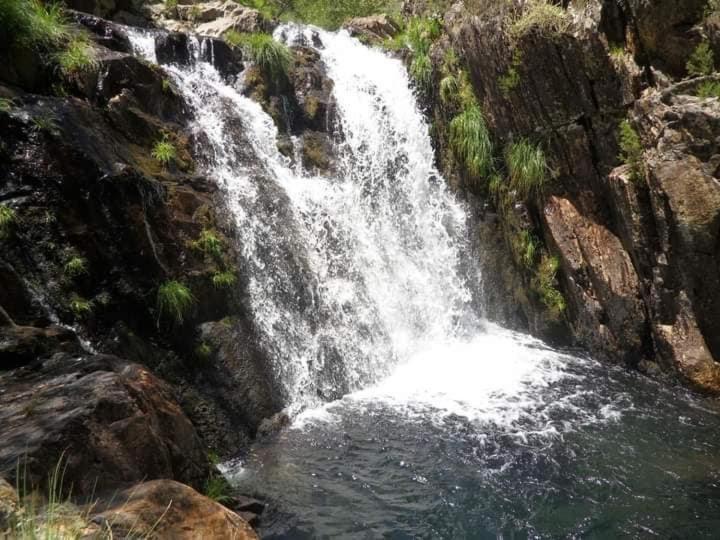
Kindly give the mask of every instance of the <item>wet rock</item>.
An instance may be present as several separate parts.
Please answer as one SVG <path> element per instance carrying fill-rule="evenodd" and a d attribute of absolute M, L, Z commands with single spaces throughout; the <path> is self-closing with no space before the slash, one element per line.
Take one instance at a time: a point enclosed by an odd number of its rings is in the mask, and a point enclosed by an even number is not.
<path fill-rule="evenodd" d="M 209 346 L 212 351 L 204 375 L 208 384 L 214 387 L 207 389 L 228 404 L 234 404 L 235 421 L 243 424 L 254 432 L 263 420 L 282 408 L 282 399 L 278 387 L 273 379 L 268 359 L 264 357 L 254 341 L 246 322 L 239 319 L 227 319 L 222 321 L 204 323 L 200 328 L 200 339 Z"/>
<path fill-rule="evenodd" d="M 243 70 L 242 58 L 239 50 L 232 48 L 220 39 L 201 37 L 196 45 L 191 46 L 192 37 L 185 33 L 174 32 L 165 34 L 158 34 L 155 39 L 158 62 L 162 64 L 173 63 L 187 66 L 195 61 L 192 50 L 193 46 L 199 47 L 200 59 L 210 63 L 224 76 L 236 76 Z"/>
<path fill-rule="evenodd" d="M 579 339 L 585 344 L 608 359 L 634 364 L 643 356 L 643 337 L 645 333 L 646 321 L 639 280 L 629 256 L 616 236 L 590 216 L 583 216 L 569 200 L 552 196 L 545 206 L 544 217 L 555 248 L 561 257 L 566 280 L 566 289 L 572 302 L 570 320 Z"/>
<path fill-rule="evenodd" d="M 394 37 L 400 30 L 397 23 L 384 14 L 365 17 L 353 18 L 346 22 L 343 26 L 351 35 L 370 42 L 377 41 L 381 41 L 385 39 Z"/>
<path fill-rule="evenodd" d="M 57 326 L 51 326 L 47 328 L 40 328 L 28 326 L 8 325 L 0 327 L 0 370 L 12 369 L 29 363 L 39 358 L 55 352 L 80 352 L 80 347 L 76 335 L 71 331 L 65 328 Z"/>
<path fill-rule="evenodd" d="M 327 75 L 327 70 L 318 53 L 314 50 L 307 47 L 294 47 L 292 51 L 295 60 L 289 74 L 294 96 L 302 112 L 302 117 L 295 122 L 295 132 L 300 128 L 305 128 L 317 131 L 331 132 L 334 119 L 333 82 Z"/>
<path fill-rule="evenodd" d="M 69 10 L 69 15 L 78 23 L 82 25 L 94 34 L 94 38 L 97 43 L 111 50 L 120 52 L 131 53 L 132 49 L 130 41 L 124 28 L 103 18 L 86 13 Z"/>
<path fill-rule="evenodd" d="M 661 70 L 676 76 L 684 75 L 688 58 L 702 38 L 698 25 L 703 18 L 707 2 L 703 0 L 630 0 L 630 5 L 642 52 L 650 61 L 657 63 Z"/>
<path fill-rule="evenodd" d="M 93 516 L 90 520 L 101 530 L 111 529 L 114 538 L 120 538 L 152 535 L 162 538 L 168 538 L 194 540 L 200 538 L 230 538 L 240 540 L 256 540 L 258 537 L 249 525 L 241 516 L 183 484 L 170 480 L 156 480 L 139 484 L 128 489 L 117 496 L 115 505 Z"/>
<path fill-rule="evenodd" d="M 204 449 L 192 425 L 173 398 L 170 388 L 144 368 L 110 356 L 75 356 L 57 354 L 34 368 L 23 368 L 0 375 L 0 462 L 0 472 L 12 477 L 21 462 L 30 485 L 41 484 L 47 480 L 48 473 L 63 457 L 65 490 L 72 486 L 73 494 L 80 496 L 152 478 L 175 478 L 200 488 L 208 476 L 209 468 Z"/>
<path fill-rule="evenodd" d="M 333 156 L 333 145 L 328 136 L 322 133 L 313 132 L 307 131 L 302 137 L 302 145 L 301 154 L 303 167 L 309 171 L 325 173 L 329 172 L 333 167 L 332 154 Z"/>
<path fill-rule="evenodd" d="M 276 434 L 286 427 L 290 425 L 291 421 L 288 415 L 284 412 L 280 412 L 269 418 L 264 419 L 261 423 L 258 429 L 258 437 L 267 437 Z"/>

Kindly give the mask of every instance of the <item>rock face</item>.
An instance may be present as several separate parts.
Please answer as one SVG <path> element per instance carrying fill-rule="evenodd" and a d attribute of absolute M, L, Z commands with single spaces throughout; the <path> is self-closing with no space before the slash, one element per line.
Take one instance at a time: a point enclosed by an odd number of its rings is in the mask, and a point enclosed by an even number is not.
<path fill-rule="evenodd" d="M 210 473 L 205 452 L 193 426 L 174 400 L 171 389 L 143 367 L 108 356 L 73 356 L 58 354 L 38 365 L 5 373 L 0 376 L 0 474 L 13 477 L 19 465 L 29 485 L 42 485 L 62 454 L 65 490 L 72 488 L 73 493 L 80 496 L 117 488 L 146 479 L 161 478 L 174 478 L 200 488 Z"/>
<path fill-rule="evenodd" d="M 128 489 L 117 496 L 115 505 L 92 517 L 91 521 L 102 530 L 112 529 L 113 538 L 144 537 L 148 535 L 160 538 L 171 538 L 180 540 L 217 539 L 254 540 L 258 538 L 252 529 L 240 516 L 214 501 L 198 493 L 189 487 L 170 480 L 157 480 L 140 484 Z"/>
<path fill-rule="evenodd" d="M 97 35 L 95 68 L 65 77 L 53 71 L 47 84 L 23 86 L 14 78 L 7 82 L 0 77 L 0 96 L 12 98 L 12 106 L 0 113 L 0 201 L 18 216 L 17 226 L 0 240 L 3 257 L 0 266 L 0 370 L 19 367 L 59 352 L 83 354 L 78 340 L 56 323 L 71 325 L 99 350 L 145 366 L 170 383 L 189 419 L 199 426 L 204 442 L 222 455 L 237 451 L 248 441 L 262 420 L 258 411 L 265 410 L 268 417 L 282 408 L 275 395 L 256 405 L 241 400 L 213 381 L 228 380 L 226 365 L 199 362 L 194 351 L 201 345 L 198 325 L 230 316 L 242 322 L 251 344 L 253 331 L 246 314 L 241 283 L 234 292 L 215 288 L 211 277 L 235 262 L 239 256 L 231 239 L 236 235 L 225 212 L 224 197 L 214 182 L 195 172 L 189 110 L 164 71 L 123 51 L 129 46 L 122 27 L 84 14 L 75 16 Z M 182 324 L 160 314 L 157 307 L 158 287 L 171 279 L 189 286 L 196 301 Z M 217 41 L 212 47 L 217 68 L 237 74 L 241 61 L 238 53 Z M 222 245 L 221 258 L 212 258 L 193 245 L 204 231 L 210 231 Z M 164 165 L 153 157 L 153 147 L 164 139 L 174 146 L 176 157 Z M 273 388 L 271 369 L 255 346 L 252 361 L 266 378 L 266 388 Z M 50 95 L 52 84 L 62 84 L 68 97 Z M 182 37 L 173 39 L 187 45 L 187 36 Z M 217 437 L 221 425 L 225 436 Z M 253 414 L 238 414 L 247 409 Z"/>
<path fill-rule="evenodd" d="M 558 32 L 535 26 L 517 35 L 507 30 L 513 20 L 512 9 L 492 2 L 476 2 L 474 18 L 460 4 L 447 11 L 445 27 L 450 39 L 439 39 L 431 52 L 438 73 L 442 71 L 445 52 L 450 45 L 461 53 L 500 158 L 508 144 L 523 137 L 540 143 L 554 177 L 543 198 L 514 202 L 513 211 L 487 214 L 479 235 L 482 257 L 492 270 L 485 272 L 489 287 L 511 293 L 510 309 L 505 295 L 486 294 L 492 316 L 541 335 L 582 345 L 598 357 L 642 367 L 654 362 L 702 388 L 720 392 L 718 330 L 720 293 L 717 268 L 720 202 L 717 168 L 720 112 L 716 100 L 691 97 L 700 81 L 673 84 L 672 78 L 685 73 L 686 60 L 700 41 L 704 2 L 689 0 L 681 2 L 572 2 L 567 12 L 568 30 Z M 521 265 L 497 249 L 497 243 L 517 235 L 518 229 L 531 230 L 560 262 L 559 284 L 567 304 L 562 326 L 546 324 L 547 316 L 528 292 L 530 281 Z M 627 117 L 640 134 L 643 166 L 639 176 L 619 161 L 618 125 Z M 439 156 L 448 150 L 447 129 L 453 110 L 437 102 L 433 107 Z M 452 162 L 445 161 L 448 176 L 455 187 L 483 198 L 488 195 L 462 173 L 454 174 Z M 625 52 L 610 54 L 609 44 L 624 44 Z M 416 12 L 420 3 L 406 3 L 406 12 Z"/>

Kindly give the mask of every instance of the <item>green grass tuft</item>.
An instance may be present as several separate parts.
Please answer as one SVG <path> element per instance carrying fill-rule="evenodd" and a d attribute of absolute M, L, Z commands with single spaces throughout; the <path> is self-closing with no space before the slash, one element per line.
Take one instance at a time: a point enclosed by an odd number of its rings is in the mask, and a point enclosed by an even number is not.
<path fill-rule="evenodd" d="M 448 75 L 440 81 L 439 92 L 441 101 L 445 106 L 457 103 L 459 88 L 457 78 L 453 75 Z"/>
<path fill-rule="evenodd" d="M 151 153 L 152 157 L 158 161 L 161 165 L 166 166 L 171 162 L 175 160 L 177 156 L 177 151 L 175 145 L 166 138 L 165 138 L 156 142 Z"/>
<path fill-rule="evenodd" d="M 13 102 L 11 99 L 5 98 L 0 98 L 0 112 L 9 112 L 13 107 Z"/>
<path fill-rule="evenodd" d="M 78 256 L 73 256 L 64 266 L 64 272 L 68 277 L 73 278 L 88 274 L 88 264 L 86 259 Z"/>
<path fill-rule="evenodd" d="M 210 229 L 203 229 L 197 240 L 193 241 L 191 245 L 192 248 L 202 252 L 207 255 L 217 258 L 221 257 L 223 252 L 223 244 L 221 240 L 217 235 L 216 232 Z"/>
<path fill-rule="evenodd" d="M 59 130 L 56 117 L 50 113 L 44 113 L 33 117 L 32 120 L 34 126 L 37 131 L 41 132 L 45 132 L 49 134 L 57 134 Z"/>
<path fill-rule="evenodd" d="M 210 360 L 213 351 L 211 346 L 206 342 L 204 341 L 198 345 L 195 349 L 195 356 L 200 360 L 205 362 Z"/>
<path fill-rule="evenodd" d="M 566 302 L 562 294 L 556 287 L 556 277 L 560 265 L 558 257 L 543 255 L 539 265 L 535 280 L 535 288 L 539 296 L 541 301 L 549 310 L 553 317 L 559 318 L 566 308 Z"/>
<path fill-rule="evenodd" d="M 270 34 L 260 33 L 251 34 L 228 31 L 222 36 L 232 46 L 240 47 L 245 55 L 267 75 L 276 82 L 286 77 L 292 58 L 289 48 L 285 45 L 274 40 Z"/>
<path fill-rule="evenodd" d="M 485 120 L 479 105 L 472 104 L 452 119 L 449 126 L 450 130 L 450 145 L 454 154 L 465 166 L 468 172 L 474 176 L 486 176 L 491 172 L 493 147 Z"/>
<path fill-rule="evenodd" d="M 0 205 L 0 241 L 10 237 L 17 221 L 17 218 L 15 210 L 5 205 Z"/>
<path fill-rule="evenodd" d="M 560 6 L 553 3 L 549 0 L 532 0 L 527 3 L 524 11 L 511 25 L 509 30 L 511 37 L 518 39 L 529 33 L 534 28 L 545 35 L 550 36 L 563 33 L 569 30 L 571 21 L 566 11 Z"/>
<path fill-rule="evenodd" d="M 520 141 L 510 144 L 506 151 L 506 161 L 508 168 L 511 189 L 515 190 L 520 198 L 526 199 L 535 193 L 541 193 L 547 181 L 549 170 L 544 153 L 540 147 L 524 139 Z"/>
<path fill-rule="evenodd" d="M 641 140 L 637 132 L 633 127 L 629 120 L 623 120 L 619 126 L 618 137 L 620 149 L 619 159 L 630 167 L 631 180 L 636 181 L 641 180 L 643 173 L 643 148 Z"/>
<path fill-rule="evenodd" d="M 219 474 L 211 474 L 205 484 L 204 492 L 207 497 L 217 502 L 222 503 L 230 501 L 232 498 L 231 491 L 231 487 L 225 478 Z"/>
<path fill-rule="evenodd" d="M 712 74 L 714 71 L 714 54 L 708 41 L 702 41 L 693 52 L 688 60 L 686 67 L 688 74 L 692 76 L 706 76 Z"/>
<path fill-rule="evenodd" d="M 502 93 L 507 97 L 519 84 L 521 80 L 519 70 L 522 64 L 522 53 L 519 49 L 515 49 L 513 53 L 513 58 L 511 63 L 504 75 L 499 78 L 498 84 Z"/>
<path fill-rule="evenodd" d="M 433 70 L 432 63 L 427 53 L 417 53 L 412 60 L 409 71 L 418 88 L 423 92 L 427 93 L 431 90 L 433 79 Z"/>
<path fill-rule="evenodd" d="M 525 267 L 529 269 L 533 267 L 540 247 L 539 242 L 528 230 L 521 230 L 513 239 L 513 251 L 517 260 Z"/>
<path fill-rule="evenodd" d="M 77 318 L 81 318 L 91 313 L 92 311 L 92 303 L 89 301 L 76 294 L 75 294 L 70 298 L 69 308 Z"/>
<path fill-rule="evenodd" d="M 172 280 L 165 283 L 159 287 L 157 295 L 157 307 L 159 314 L 159 318 L 165 316 L 171 318 L 176 324 L 182 324 L 191 311 L 196 301 L 189 288 L 180 282 Z"/>
<path fill-rule="evenodd" d="M 66 75 L 75 74 L 89 71 L 96 65 L 95 54 L 87 38 L 82 33 L 72 38 L 65 49 L 56 54 L 56 60 L 61 72 Z"/>
<path fill-rule="evenodd" d="M 720 82 L 716 81 L 704 81 L 697 86 L 696 95 L 701 98 L 716 98 L 720 99 Z"/>
<path fill-rule="evenodd" d="M 237 281 L 237 277 L 233 272 L 229 271 L 225 271 L 221 272 L 217 272 L 213 275 L 212 279 L 213 285 L 217 288 L 229 288 L 233 286 Z"/>

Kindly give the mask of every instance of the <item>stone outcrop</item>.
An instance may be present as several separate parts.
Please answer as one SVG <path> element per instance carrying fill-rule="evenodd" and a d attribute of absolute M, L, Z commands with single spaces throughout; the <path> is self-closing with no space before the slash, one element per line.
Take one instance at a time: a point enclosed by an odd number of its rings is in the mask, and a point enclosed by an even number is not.
<path fill-rule="evenodd" d="M 381 41 L 385 39 L 394 37 L 400 30 L 399 25 L 385 14 L 382 14 L 365 17 L 355 18 L 346 22 L 343 26 L 351 35 L 369 42 Z"/>
<path fill-rule="evenodd" d="M 64 470 L 64 487 L 79 496 L 110 490 L 147 479 L 174 478 L 200 488 L 210 474 L 205 451 L 193 426 L 174 400 L 171 389 L 143 367 L 110 356 L 57 354 L 40 364 L 0 375 L 0 473 L 11 478 L 20 469 L 28 485 L 42 485 L 60 459 Z"/>
<path fill-rule="evenodd" d="M 271 32 L 275 26 L 274 22 L 266 18 L 257 10 L 239 4 L 231 0 L 215 0 L 208 2 L 181 2 L 176 6 L 169 9 L 162 4 L 156 4 L 150 8 L 157 25 L 173 32 L 193 32 L 204 36 L 219 37 L 231 30 L 239 33 L 258 32 Z"/>
<path fill-rule="evenodd" d="M 481 212 L 479 255 L 492 270 L 484 273 L 486 289 L 499 289 L 511 295 L 485 294 L 492 315 L 502 321 L 560 342 L 574 343 L 588 348 L 595 356 L 648 369 L 652 362 L 706 390 L 720 391 L 718 336 L 720 286 L 711 268 L 717 268 L 718 220 L 717 140 L 720 135 L 717 100 L 691 97 L 701 80 L 675 84 L 672 78 L 684 75 L 687 59 L 702 38 L 704 2 L 571 2 L 567 12 L 568 30 L 558 32 L 535 26 L 517 35 L 507 30 L 521 8 L 490 1 L 474 2 L 474 17 L 459 4 L 447 10 L 444 24 L 449 37 L 439 39 L 430 53 L 440 73 L 447 48 L 453 46 L 462 56 L 501 161 L 506 145 L 523 137 L 541 143 L 553 177 L 542 198 L 513 202 L 512 211 Z M 544 309 L 533 297 L 527 270 L 496 246 L 503 241 L 511 252 L 512 239 L 521 229 L 532 231 L 560 261 L 559 283 L 567 304 L 561 327 L 556 322 L 549 325 Z M 431 98 L 438 153 L 453 186 L 483 200 L 489 193 L 444 157 L 448 152 L 447 127 L 454 111 Z M 618 125 L 627 117 L 641 134 L 644 166 L 639 178 L 619 161 Z M 423 12 L 419 2 L 406 2 L 406 13 Z"/>

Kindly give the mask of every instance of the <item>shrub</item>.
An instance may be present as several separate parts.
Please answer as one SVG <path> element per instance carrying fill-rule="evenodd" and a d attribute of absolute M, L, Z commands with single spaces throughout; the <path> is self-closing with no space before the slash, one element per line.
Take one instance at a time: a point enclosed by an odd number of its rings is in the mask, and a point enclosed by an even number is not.
<path fill-rule="evenodd" d="M 11 208 L 5 205 L 0 205 L 0 240 L 6 239 L 10 236 L 15 225 L 17 219 L 15 211 Z"/>
<path fill-rule="evenodd" d="M 246 56 L 274 81 L 277 81 L 286 76 L 291 62 L 291 54 L 289 48 L 285 45 L 274 40 L 270 34 L 260 33 L 251 34 L 247 33 L 242 34 L 231 31 L 225 33 L 224 38 L 229 44 L 240 47 Z"/>
<path fill-rule="evenodd" d="M 5 98 L 0 98 L 0 112 L 7 112 L 11 110 L 13 106 L 13 103 L 11 99 Z"/>
<path fill-rule="evenodd" d="M 432 63 L 428 54 L 426 53 L 417 53 L 414 57 L 410 66 L 410 73 L 418 88 L 422 91 L 428 93 L 432 86 L 433 72 Z"/>
<path fill-rule="evenodd" d="M 642 177 L 643 149 L 639 135 L 628 120 L 624 120 L 620 123 L 618 136 L 620 149 L 619 159 L 630 167 L 631 180 L 636 181 Z"/>
<path fill-rule="evenodd" d="M 704 76 L 712 74 L 714 70 L 714 55 L 709 43 L 706 41 L 702 41 L 693 52 L 688 60 L 686 67 L 688 74 L 692 76 Z"/>
<path fill-rule="evenodd" d="M 570 28 L 570 20 L 565 10 L 560 6 L 555 4 L 548 0 L 531 0 L 522 14 L 510 25 L 510 34 L 513 38 L 518 39 L 531 31 L 531 30 L 536 29 L 546 35 L 553 35 L 565 32 Z"/>
<path fill-rule="evenodd" d="M 527 199 L 531 194 L 541 192 L 547 180 L 548 174 L 548 168 L 545 156 L 541 148 L 524 139 L 509 145 L 506 152 L 506 161 L 508 168 L 511 189 L 515 190 L 521 199 Z"/>
<path fill-rule="evenodd" d="M 227 288 L 231 287 L 236 283 L 237 279 L 236 275 L 230 271 L 225 271 L 221 272 L 217 272 L 213 275 L 212 279 L 213 285 L 217 288 Z"/>
<path fill-rule="evenodd" d="M 196 240 L 191 243 L 191 247 L 206 254 L 217 258 L 221 257 L 223 250 L 223 245 L 221 240 L 213 230 L 207 229 L 203 229 L 197 240 Z"/>
<path fill-rule="evenodd" d="M 89 301 L 76 294 L 74 294 L 71 298 L 69 306 L 71 310 L 76 317 L 80 318 L 92 312 L 92 303 Z"/>
<path fill-rule="evenodd" d="M 333 29 L 340 27 L 345 20 L 350 18 L 366 16 L 382 12 L 393 13 L 397 11 L 398 2 L 394 0 L 243 0 L 243 3 L 274 5 L 276 13 L 282 17 L 313 24 L 324 28 Z"/>
<path fill-rule="evenodd" d="M 182 324 L 192 309 L 196 301 L 189 288 L 180 282 L 172 280 L 165 283 L 159 287 L 157 295 L 157 308 L 159 313 L 159 317 L 166 316 L 170 318 L 177 324 Z"/>
<path fill-rule="evenodd" d="M 459 88 L 457 78 L 453 75 L 449 75 L 440 80 L 439 94 L 442 103 L 446 105 L 452 104 L 457 102 Z"/>
<path fill-rule="evenodd" d="M 151 153 L 152 157 L 158 161 L 161 165 L 166 166 L 177 157 L 177 151 L 175 145 L 166 138 L 160 140 L 155 144 Z"/>
<path fill-rule="evenodd" d="M 720 99 L 720 82 L 716 81 L 704 81 L 697 86 L 696 95 L 701 98 L 716 98 Z"/>
<path fill-rule="evenodd" d="M 174 15 L 178 5 L 178 0 L 164 0 L 164 12 L 169 15 Z"/>
<path fill-rule="evenodd" d="M 72 278 L 88 274 L 88 268 L 87 261 L 84 257 L 74 256 L 66 263 L 64 267 L 64 271 L 67 276 Z"/>
<path fill-rule="evenodd" d="M 479 105 L 473 104 L 452 119 L 449 126 L 450 136 L 450 145 L 454 154 L 465 166 L 468 172 L 474 176 L 488 175 L 492 167 L 492 156 L 493 148 L 488 129 Z"/>
<path fill-rule="evenodd" d="M 56 59 L 61 72 L 66 75 L 88 71 L 96 65 L 94 52 L 87 39 L 84 35 L 80 34 L 71 39 L 67 47 L 56 54 Z"/>

